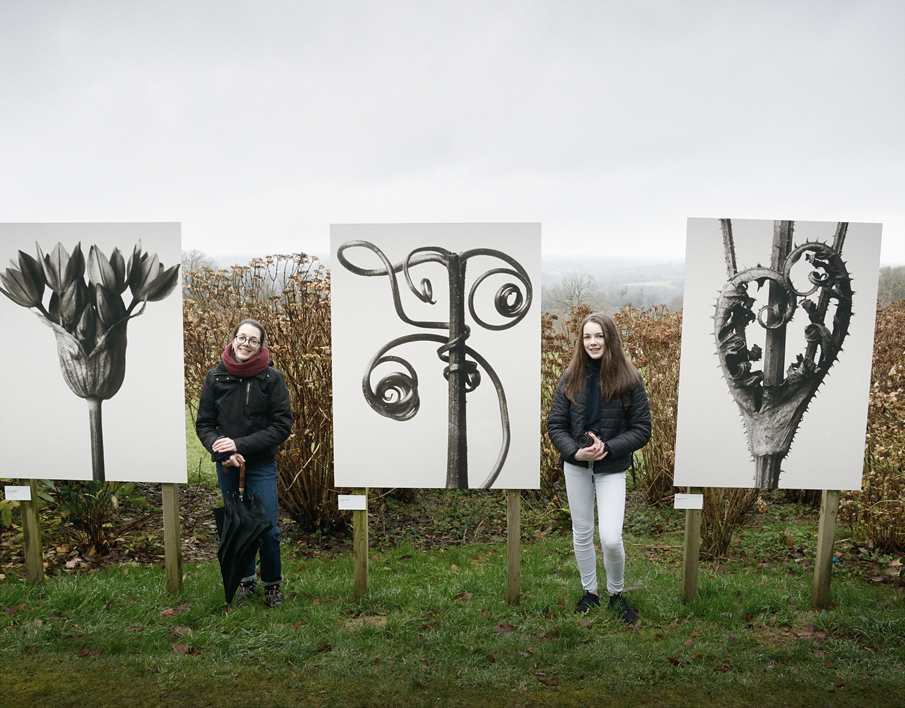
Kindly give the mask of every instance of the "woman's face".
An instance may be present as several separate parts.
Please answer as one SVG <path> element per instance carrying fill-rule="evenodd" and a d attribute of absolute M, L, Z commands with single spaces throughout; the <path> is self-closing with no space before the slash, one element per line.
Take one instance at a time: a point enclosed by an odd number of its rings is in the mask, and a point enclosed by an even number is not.
<path fill-rule="evenodd" d="M 604 351 L 605 345 L 603 329 L 598 323 L 592 321 L 585 324 L 583 330 L 583 343 L 585 350 L 591 359 L 599 360 L 602 356 Z"/>
<path fill-rule="evenodd" d="M 260 344 L 261 333 L 256 326 L 248 324 L 243 324 L 239 328 L 233 343 L 233 350 L 235 359 L 239 362 L 245 362 L 260 351 L 261 342 Z"/>

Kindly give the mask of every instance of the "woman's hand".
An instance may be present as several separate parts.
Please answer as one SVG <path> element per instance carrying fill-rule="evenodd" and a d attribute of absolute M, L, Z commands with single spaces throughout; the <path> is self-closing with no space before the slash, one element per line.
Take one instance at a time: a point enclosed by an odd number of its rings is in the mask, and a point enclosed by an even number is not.
<path fill-rule="evenodd" d="M 580 449 L 575 453 L 574 458 L 578 461 L 598 461 L 604 459 L 608 453 L 605 448 L 605 445 L 592 431 L 589 435 L 593 441 L 592 445 Z"/>
<path fill-rule="evenodd" d="M 243 456 L 239 453 L 235 453 L 221 463 L 225 467 L 233 466 L 236 467 L 240 467 L 245 465 L 245 460 Z"/>
<path fill-rule="evenodd" d="M 226 437 L 221 437 L 214 442 L 212 446 L 212 451 L 217 453 L 232 452 L 237 452 L 237 448 L 233 439 Z"/>

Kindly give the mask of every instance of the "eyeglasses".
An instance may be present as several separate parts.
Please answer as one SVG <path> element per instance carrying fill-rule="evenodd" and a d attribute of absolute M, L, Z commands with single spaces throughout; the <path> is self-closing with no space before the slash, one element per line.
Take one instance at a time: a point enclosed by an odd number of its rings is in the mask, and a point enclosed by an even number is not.
<path fill-rule="evenodd" d="M 256 347 L 260 344 L 260 340 L 256 338 L 249 338 L 242 334 L 237 334 L 234 340 L 240 344 L 248 343 L 251 347 Z"/>

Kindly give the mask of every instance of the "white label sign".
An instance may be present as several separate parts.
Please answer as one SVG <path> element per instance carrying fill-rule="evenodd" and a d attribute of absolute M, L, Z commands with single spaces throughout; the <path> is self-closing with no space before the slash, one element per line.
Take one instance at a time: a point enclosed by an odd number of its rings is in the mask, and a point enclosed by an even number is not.
<path fill-rule="evenodd" d="M 9 500 L 31 501 L 31 491 L 29 486 L 4 486 L 5 499 Z"/>
<path fill-rule="evenodd" d="M 703 509 L 703 494 L 687 494 L 677 493 L 675 495 L 674 508 L 679 509 Z"/>
<path fill-rule="evenodd" d="M 338 495 L 339 510 L 367 510 L 367 495 Z"/>

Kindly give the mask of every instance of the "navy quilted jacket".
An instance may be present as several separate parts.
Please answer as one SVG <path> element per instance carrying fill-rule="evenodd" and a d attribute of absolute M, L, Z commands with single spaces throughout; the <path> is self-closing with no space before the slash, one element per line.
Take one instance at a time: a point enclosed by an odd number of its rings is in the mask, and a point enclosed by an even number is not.
<path fill-rule="evenodd" d="M 641 448 L 649 441 L 651 434 L 651 420 L 648 400 L 643 382 L 631 392 L 628 410 L 624 410 L 622 401 L 618 397 L 601 403 L 599 431 L 601 439 L 607 446 L 608 453 L 605 459 L 594 462 L 594 472 L 611 473 L 626 471 L 631 463 L 631 453 Z M 547 429 L 549 437 L 565 461 L 586 467 L 587 462 L 576 461 L 574 455 L 580 448 L 576 439 L 584 430 L 589 389 L 587 385 L 582 389 L 577 401 L 573 404 L 562 392 L 563 383 L 561 379 L 554 396 L 548 418 Z"/>

